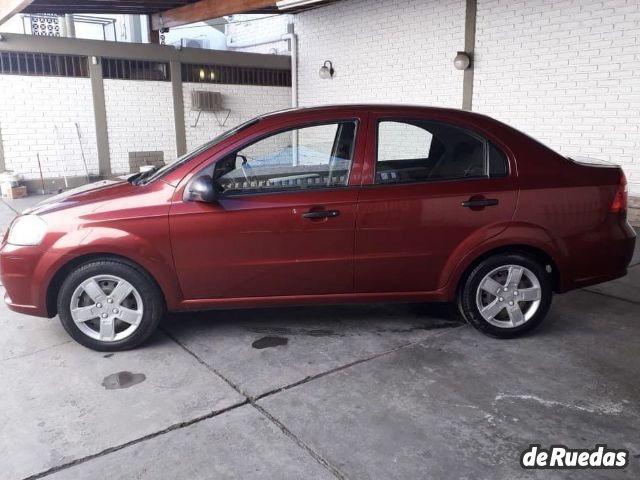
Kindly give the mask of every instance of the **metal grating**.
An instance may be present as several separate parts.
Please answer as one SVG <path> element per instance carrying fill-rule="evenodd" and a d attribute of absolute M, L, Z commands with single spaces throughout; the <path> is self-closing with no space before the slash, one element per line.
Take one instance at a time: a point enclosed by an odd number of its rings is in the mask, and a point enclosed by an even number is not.
<path fill-rule="evenodd" d="M 103 78 L 114 79 L 139 80 L 164 81 L 170 81 L 170 70 L 168 62 L 159 62 L 110 58 L 101 58 Z"/>
<path fill-rule="evenodd" d="M 60 16 L 53 14 L 41 14 L 37 15 L 30 15 L 30 19 L 31 31 L 33 35 L 44 36 L 53 36 L 60 37 Z"/>
<path fill-rule="evenodd" d="M 0 52 L 0 74 L 28 75 L 39 76 L 85 77 L 89 77 L 87 58 L 86 56 L 67 55 L 61 55 L 37 53 Z"/>
<path fill-rule="evenodd" d="M 287 87 L 291 86 L 291 72 L 287 70 L 270 69 L 250 67 L 196 64 L 182 64 L 182 81 L 192 83 L 230 84 L 243 85 L 266 86 L 276 86 Z"/>

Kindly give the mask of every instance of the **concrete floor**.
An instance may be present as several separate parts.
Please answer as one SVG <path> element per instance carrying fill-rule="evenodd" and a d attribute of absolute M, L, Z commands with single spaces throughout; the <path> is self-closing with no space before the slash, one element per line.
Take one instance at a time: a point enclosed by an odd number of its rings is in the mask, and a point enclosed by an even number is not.
<path fill-rule="evenodd" d="M 640 268 L 637 257 L 627 277 L 604 285 L 555 297 L 547 322 L 531 336 L 509 341 L 493 340 L 460 323 L 451 306 L 370 305 L 221 311 L 168 317 L 148 344 L 135 351 L 112 354 L 95 353 L 71 342 L 57 321 L 18 315 L 0 307 L 0 479 L 51 477 L 57 479 L 98 478 L 276 478 L 280 479 L 351 478 L 494 478 L 640 478 Z M 630 466 L 621 471 L 523 471 L 519 465 L 520 453 L 531 443 L 593 448 L 599 442 L 631 451 Z M 0 231 L 14 213 L 0 202 Z"/>

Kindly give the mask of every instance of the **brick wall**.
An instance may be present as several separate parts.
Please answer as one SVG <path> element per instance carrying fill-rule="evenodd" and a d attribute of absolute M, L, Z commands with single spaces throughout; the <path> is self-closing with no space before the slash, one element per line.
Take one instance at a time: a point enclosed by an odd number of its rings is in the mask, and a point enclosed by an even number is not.
<path fill-rule="evenodd" d="M 456 51 L 461 50 L 464 44 L 464 0 L 399 0 L 392 2 L 381 0 L 348 0 L 295 15 L 295 29 L 299 36 L 299 99 L 301 105 L 368 102 L 395 102 L 460 107 L 462 100 L 462 73 L 454 69 L 452 61 Z M 337 73 L 331 81 L 319 79 L 318 71 L 325 60 L 331 60 Z"/>
<path fill-rule="evenodd" d="M 21 173 L 25 179 L 39 179 L 39 172 L 35 154 L 40 155 L 44 177 L 81 176 L 85 174 L 75 123 L 78 123 L 82 145 L 90 173 L 98 174 L 97 149 L 95 135 L 95 128 L 90 81 L 85 78 L 64 78 L 6 75 L 0 75 L 0 138 L 2 139 L 5 168 Z"/>
<path fill-rule="evenodd" d="M 498 118 L 534 136 L 564 154 L 593 156 L 624 165 L 632 194 L 640 195 L 640 42 L 640 2 L 633 0 L 478 0 L 473 109 Z M 392 102 L 461 107 L 463 73 L 453 69 L 452 59 L 464 43 L 464 1 L 439 0 L 346 0 L 294 16 L 295 29 L 299 36 L 300 60 L 300 105 L 370 102 Z M 333 80 L 320 80 L 317 70 L 327 58 L 333 61 L 337 73 Z"/>
<path fill-rule="evenodd" d="M 287 28 L 290 21 L 292 21 L 292 16 L 288 15 L 263 15 L 239 14 L 231 16 L 230 21 L 226 26 L 226 34 L 229 43 L 253 43 L 260 42 L 278 35 L 287 34 Z M 271 54 L 275 53 L 285 55 L 289 54 L 287 41 L 281 41 L 258 46 L 243 48 L 231 48 L 231 50 L 252 52 L 256 53 Z"/>
<path fill-rule="evenodd" d="M 626 171 L 632 193 L 640 196 L 640 3 L 636 0 L 531 0 L 515 2 L 511 0 L 479 0 L 478 7 L 474 97 L 474 109 L 491 115 L 521 129 L 567 155 L 583 154 L 622 164 Z"/>
<path fill-rule="evenodd" d="M 22 174 L 25 180 L 39 179 L 36 153 L 40 154 L 44 178 L 53 178 L 81 176 L 85 174 L 75 123 L 79 125 L 83 150 L 91 174 L 99 174 L 93 105 L 89 78 L 74 78 L 0 75 L 0 139 L 2 143 L 5 168 Z M 161 154 L 166 163 L 176 158 L 175 134 L 171 84 L 167 82 L 116 80 L 104 79 L 108 134 L 112 172 L 117 175 L 137 170 L 141 155 L 151 152 L 157 158 Z M 186 84 L 184 88 L 185 118 L 188 149 L 194 148 L 221 133 L 260 114 L 289 108 L 291 104 L 291 88 L 229 85 Z M 218 125 L 212 113 L 204 112 L 194 129 L 197 112 L 191 111 L 191 91 L 195 88 L 222 92 L 223 103 L 231 112 L 224 127 Z M 135 153 L 134 166 L 131 162 L 131 152 Z M 226 113 L 220 112 L 219 117 L 222 122 Z"/>
<path fill-rule="evenodd" d="M 111 166 L 113 174 L 129 172 L 129 151 L 163 151 L 165 163 L 176 158 L 175 134 L 171 82 L 152 81 L 110 80 L 105 79 L 104 84 Z"/>
<path fill-rule="evenodd" d="M 131 151 L 128 153 L 129 159 L 129 172 L 139 172 L 141 167 L 146 166 L 155 166 L 160 167 L 165 164 L 164 153 L 163 151 Z"/>
<path fill-rule="evenodd" d="M 273 87 L 230 85 L 197 84 L 183 83 L 186 130 L 187 148 L 192 149 L 210 140 L 216 136 L 232 127 L 249 120 L 260 114 L 285 109 L 291 107 L 291 89 L 287 87 Z M 230 110 L 229 117 L 224 127 L 220 126 L 213 113 L 209 112 L 202 113 L 196 127 L 194 127 L 198 111 L 191 111 L 191 93 L 194 90 L 216 91 L 222 93 L 222 103 L 224 108 Z M 226 112 L 217 112 L 218 119 L 222 122 L 225 118 Z"/>

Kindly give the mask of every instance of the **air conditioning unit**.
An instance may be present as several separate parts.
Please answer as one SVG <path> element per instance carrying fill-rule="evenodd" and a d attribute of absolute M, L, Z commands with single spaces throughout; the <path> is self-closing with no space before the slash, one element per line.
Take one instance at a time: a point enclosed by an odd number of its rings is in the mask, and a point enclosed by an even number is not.
<path fill-rule="evenodd" d="M 196 90 L 191 92 L 191 110 L 196 111 L 214 112 L 224 110 L 222 104 L 222 96 L 220 92 L 204 91 Z"/>

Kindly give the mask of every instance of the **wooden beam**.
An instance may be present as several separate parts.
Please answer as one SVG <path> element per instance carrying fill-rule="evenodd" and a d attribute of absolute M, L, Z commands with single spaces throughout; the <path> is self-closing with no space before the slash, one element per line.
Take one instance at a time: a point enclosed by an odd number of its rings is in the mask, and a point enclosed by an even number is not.
<path fill-rule="evenodd" d="M 145 14 L 154 13 L 165 10 L 179 7 L 191 3 L 187 0 L 119 0 L 115 1 L 99 0 L 35 0 L 25 11 L 35 13 L 51 12 L 60 13 L 82 13 L 85 11 L 111 13 L 115 11 L 124 10 L 136 11 Z"/>
<path fill-rule="evenodd" d="M 158 30 L 178 26 L 190 23 L 218 18 L 227 15 L 242 13 L 268 7 L 274 7 L 276 4 L 276 0 L 200 0 L 200 1 L 180 7 L 155 14 L 151 18 L 152 30 Z"/>
<path fill-rule="evenodd" d="M 1 2 L 0 3 L 0 24 L 2 24 L 11 17 L 15 14 L 20 12 L 35 0 L 6 0 Z"/>
<path fill-rule="evenodd" d="M 149 43 L 156 44 L 160 44 L 160 34 L 159 30 L 153 30 L 149 29 L 148 33 L 149 37 Z"/>
<path fill-rule="evenodd" d="M 159 30 L 156 30 L 152 29 L 151 22 L 147 22 L 148 34 L 149 42 L 153 44 L 160 44 L 160 34 Z"/>

